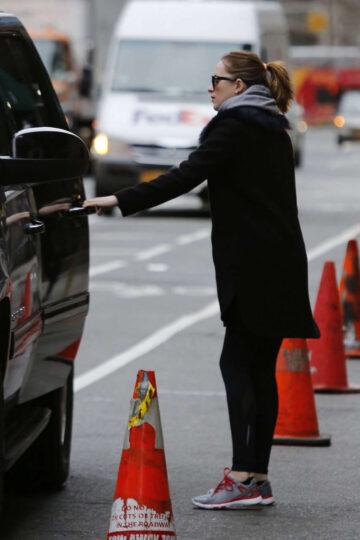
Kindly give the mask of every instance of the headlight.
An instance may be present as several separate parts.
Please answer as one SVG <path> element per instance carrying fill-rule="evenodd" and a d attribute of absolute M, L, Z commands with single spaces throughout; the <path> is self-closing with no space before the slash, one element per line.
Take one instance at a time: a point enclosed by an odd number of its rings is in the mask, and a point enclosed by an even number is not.
<path fill-rule="evenodd" d="M 132 158 L 132 148 L 127 144 L 123 141 L 110 137 L 103 133 L 100 133 L 95 136 L 92 146 L 92 151 L 96 154 L 100 155 L 104 155 L 108 154 L 115 157 L 127 158 L 128 159 Z"/>
<path fill-rule="evenodd" d="M 107 135 L 103 133 L 99 133 L 94 137 L 92 145 L 92 149 L 96 154 L 103 155 L 107 154 L 109 149 L 109 143 Z"/>
<path fill-rule="evenodd" d="M 339 115 L 336 115 L 334 119 L 334 125 L 339 128 L 343 127 L 345 124 L 345 120 L 343 116 Z"/>
<path fill-rule="evenodd" d="M 306 132 L 308 128 L 307 123 L 303 120 L 302 120 L 298 122 L 297 128 L 300 133 L 304 133 Z"/>

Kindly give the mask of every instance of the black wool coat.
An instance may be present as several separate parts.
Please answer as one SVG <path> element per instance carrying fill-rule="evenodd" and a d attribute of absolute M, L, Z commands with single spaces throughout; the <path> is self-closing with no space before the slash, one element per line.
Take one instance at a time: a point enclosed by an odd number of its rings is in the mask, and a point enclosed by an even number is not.
<path fill-rule="evenodd" d="M 284 115 L 275 115 L 256 107 L 239 106 L 218 113 L 202 131 L 199 147 L 189 155 L 188 159 L 151 182 L 124 189 L 115 194 L 123 215 L 129 215 L 160 204 L 187 192 L 206 179 L 208 183 L 212 221 L 212 243 L 218 294 L 222 318 L 226 318 L 227 311 L 235 301 L 240 319 L 255 334 L 263 336 L 296 337 L 319 337 L 319 331 L 312 316 L 308 293 L 307 257 L 298 218 L 292 143 L 286 130 L 288 123 Z"/>

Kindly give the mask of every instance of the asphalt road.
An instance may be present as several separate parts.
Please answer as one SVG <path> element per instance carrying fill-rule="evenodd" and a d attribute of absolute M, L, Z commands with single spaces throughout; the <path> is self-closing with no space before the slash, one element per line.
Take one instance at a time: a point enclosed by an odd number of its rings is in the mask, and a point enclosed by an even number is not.
<path fill-rule="evenodd" d="M 325 448 L 274 447 L 271 464 L 271 478 L 278 503 L 275 507 L 257 511 L 209 512 L 193 509 L 189 498 L 212 487 L 221 479 L 222 469 L 231 462 L 230 439 L 224 391 L 218 365 L 224 330 L 218 317 L 210 243 L 210 220 L 185 214 L 198 205 L 188 196 L 171 205 L 172 214 L 162 211 L 132 218 L 91 218 L 91 307 L 76 366 L 76 393 L 71 475 L 64 489 L 56 493 L 8 493 L 5 508 L 5 522 L 1 536 L 3 540 L 43 540 L 53 538 L 82 539 L 103 539 L 106 535 L 132 391 L 138 369 L 153 369 L 156 373 L 169 479 L 178 538 L 183 540 L 256 539 L 354 539 L 360 537 L 359 444 L 360 395 L 316 395 L 320 431 L 332 434 L 332 447 Z M 347 239 L 360 233 L 360 145 L 351 145 L 342 151 L 336 147 L 334 132 L 326 128 L 308 131 L 304 165 L 297 172 L 298 199 L 301 220 L 309 257 L 311 299 L 315 301 L 324 260 L 334 260 L 339 278 Z M 348 374 L 350 382 L 360 384 L 360 361 L 348 361 Z M 114 358 L 118 368 L 109 374 L 107 361 Z M 87 182 L 88 195 L 93 190 L 90 178 Z"/>

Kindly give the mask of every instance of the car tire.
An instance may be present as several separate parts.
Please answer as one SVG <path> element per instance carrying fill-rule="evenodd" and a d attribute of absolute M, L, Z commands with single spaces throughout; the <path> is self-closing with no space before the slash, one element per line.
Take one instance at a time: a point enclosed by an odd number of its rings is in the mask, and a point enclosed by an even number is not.
<path fill-rule="evenodd" d="M 49 408 L 52 412 L 49 424 L 39 438 L 40 453 L 43 453 L 45 466 L 43 469 L 42 484 L 50 488 L 57 488 L 61 487 L 68 477 L 70 468 L 71 441 L 72 431 L 73 405 L 73 368 L 64 386 L 50 393 L 45 399 L 45 406 Z"/>
<path fill-rule="evenodd" d="M 49 423 L 39 437 L 7 474 L 10 483 L 18 487 L 40 488 L 59 489 L 69 476 L 71 444 L 73 405 L 73 368 L 64 386 L 46 395 L 39 399 L 39 404 L 51 410 Z"/>

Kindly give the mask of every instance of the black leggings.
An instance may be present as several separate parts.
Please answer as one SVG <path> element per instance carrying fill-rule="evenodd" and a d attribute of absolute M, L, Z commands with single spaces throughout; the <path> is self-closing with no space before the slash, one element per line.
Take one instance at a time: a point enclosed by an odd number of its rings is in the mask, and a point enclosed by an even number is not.
<path fill-rule="evenodd" d="M 241 326 L 227 326 L 223 348 L 220 360 L 220 366 L 225 385 L 228 405 L 233 447 L 233 460 L 232 469 L 238 471 L 246 471 L 267 474 L 273 436 L 278 412 L 278 396 L 275 376 L 276 358 L 283 338 L 269 338 L 256 336 Z"/>

